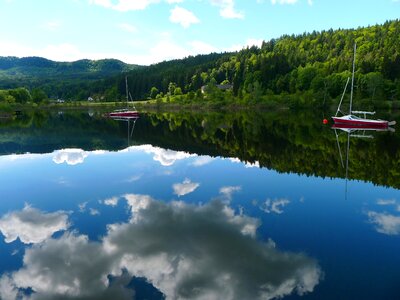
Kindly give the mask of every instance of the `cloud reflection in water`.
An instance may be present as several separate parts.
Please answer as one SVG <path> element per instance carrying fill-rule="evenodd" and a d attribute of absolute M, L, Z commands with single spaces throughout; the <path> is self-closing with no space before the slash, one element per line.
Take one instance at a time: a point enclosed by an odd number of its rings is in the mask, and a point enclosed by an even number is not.
<path fill-rule="evenodd" d="M 16 296 L 19 288 L 31 288 L 35 292 L 31 297 L 35 299 L 57 298 L 63 295 L 63 299 L 75 299 L 86 298 L 101 299 L 111 295 L 115 298 L 132 299 L 134 291 L 126 288 L 127 280 L 126 275 L 144 277 L 170 299 L 271 299 L 296 292 L 301 295 L 312 291 L 319 281 L 322 273 L 316 261 L 306 255 L 280 251 L 274 247 L 274 243 L 264 243 L 256 240 L 255 235 L 260 221 L 242 214 L 235 214 L 232 208 L 221 200 L 215 200 L 203 205 L 193 205 L 178 201 L 167 203 L 155 200 L 147 195 L 128 194 L 124 196 L 132 213 L 129 222 L 109 225 L 107 235 L 99 242 L 90 241 L 87 237 L 76 232 L 68 232 L 59 238 L 51 238 L 26 250 L 23 267 L 19 270 L 2 276 L 0 280 L 0 298 L 6 298 L 11 294 Z M 111 286 L 106 276 L 111 274 L 118 277 Z"/>
<path fill-rule="evenodd" d="M 369 223 L 374 224 L 377 232 L 387 235 L 400 235 L 400 216 L 396 215 L 400 210 L 400 205 L 397 200 L 393 199 L 377 199 L 376 203 L 381 207 L 385 207 L 386 209 L 390 209 L 396 213 L 389 213 L 385 211 L 383 212 L 371 211 L 367 211 L 366 214 L 368 218 Z"/>
<path fill-rule="evenodd" d="M 68 216 L 66 212 L 62 211 L 51 213 L 45 213 L 26 204 L 22 210 L 9 213 L 3 216 L 0 220 L 0 231 L 5 237 L 5 242 L 10 243 L 14 241 L 18 238 L 24 243 L 28 244 L 31 243 L 40 243 L 52 236 L 56 232 L 65 230 L 69 227 L 68 220 Z"/>
<path fill-rule="evenodd" d="M 88 154 L 87 152 L 81 149 L 64 149 L 56 151 L 54 153 L 53 161 L 57 164 L 67 163 L 69 165 L 75 165 L 83 163 Z"/>

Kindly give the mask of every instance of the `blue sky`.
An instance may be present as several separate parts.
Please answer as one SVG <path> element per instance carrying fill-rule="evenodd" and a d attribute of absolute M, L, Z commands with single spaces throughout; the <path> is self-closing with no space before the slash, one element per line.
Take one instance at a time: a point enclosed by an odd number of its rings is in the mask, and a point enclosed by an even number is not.
<path fill-rule="evenodd" d="M 204 53 L 238 50 L 247 45 L 260 44 L 262 40 L 277 38 L 284 34 L 296 34 L 333 28 L 352 28 L 377 24 L 400 17 L 400 0 L 167 0 L 0 0 L 0 56 L 40 56 L 59 61 L 70 61 L 86 58 L 94 59 L 109 58 L 116 58 L 128 63 L 146 65 L 166 60 Z"/>

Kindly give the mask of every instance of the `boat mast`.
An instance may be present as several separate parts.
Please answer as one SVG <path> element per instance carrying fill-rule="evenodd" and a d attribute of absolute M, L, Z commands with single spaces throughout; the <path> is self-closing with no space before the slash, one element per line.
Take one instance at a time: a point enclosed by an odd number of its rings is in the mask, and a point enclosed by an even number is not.
<path fill-rule="evenodd" d="M 336 112 L 335 117 L 337 117 L 338 113 L 341 112 L 342 114 L 344 113 L 340 111 L 342 110 L 340 110 L 343 99 L 346 92 L 347 88 L 350 78 L 349 76 L 347 79 L 347 80 L 342 96 L 338 107 Z"/>
<path fill-rule="evenodd" d="M 352 75 L 351 92 L 350 99 L 350 103 L 349 114 L 352 114 L 352 105 L 353 95 L 354 79 L 355 68 L 356 52 L 356 43 L 354 43 L 354 55 L 353 60 Z"/>
<path fill-rule="evenodd" d="M 127 106 L 128 108 L 129 98 L 128 93 L 129 95 L 128 89 L 128 85 L 127 76 L 125 77 L 126 89 L 126 94 L 127 102 Z"/>

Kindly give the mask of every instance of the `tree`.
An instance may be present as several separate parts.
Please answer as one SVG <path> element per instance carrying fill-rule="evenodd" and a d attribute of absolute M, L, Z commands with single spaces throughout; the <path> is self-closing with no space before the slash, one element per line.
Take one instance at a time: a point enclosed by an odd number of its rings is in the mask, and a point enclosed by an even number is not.
<path fill-rule="evenodd" d="M 31 93 L 32 97 L 32 101 L 36 103 L 39 103 L 47 99 L 48 98 L 45 92 L 42 90 L 38 88 L 34 88 Z"/>
<path fill-rule="evenodd" d="M 150 91 L 150 97 L 151 99 L 155 99 L 156 97 L 159 93 L 159 91 L 156 87 L 152 87 Z"/>
<path fill-rule="evenodd" d="M 170 82 L 168 86 L 168 94 L 170 95 L 174 95 L 175 93 L 175 89 L 177 85 L 175 84 L 177 83 L 171 82 Z"/>
<path fill-rule="evenodd" d="M 17 88 L 12 90 L 11 91 L 10 89 L 9 94 L 14 97 L 16 102 L 23 103 L 24 103 L 28 102 L 32 100 L 31 94 L 29 92 L 26 88 Z"/>
<path fill-rule="evenodd" d="M 174 95 L 183 95 L 182 89 L 180 87 L 176 87 L 174 91 Z"/>

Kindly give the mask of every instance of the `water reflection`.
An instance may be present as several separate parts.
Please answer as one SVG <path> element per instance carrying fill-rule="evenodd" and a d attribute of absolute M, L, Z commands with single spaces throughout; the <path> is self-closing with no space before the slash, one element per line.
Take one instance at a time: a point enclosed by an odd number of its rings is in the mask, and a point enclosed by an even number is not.
<path fill-rule="evenodd" d="M 139 146 L 132 146 L 127 149 L 127 151 L 143 151 L 146 153 L 151 154 L 153 155 L 153 159 L 158 162 L 163 166 L 172 166 L 176 161 L 183 160 L 190 157 L 194 156 L 196 155 L 191 154 L 181 151 L 175 151 L 168 149 L 164 149 L 159 147 L 155 147 L 151 145 L 141 145 Z"/>
<path fill-rule="evenodd" d="M 342 166 L 345 170 L 346 185 L 345 189 L 346 201 L 347 199 L 347 179 L 349 175 L 350 138 L 365 139 L 374 139 L 374 135 L 371 133 L 390 131 L 395 133 L 395 129 L 390 127 L 386 128 L 376 128 L 363 126 L 359 127 L 353 126 L 335 126 L 331 127 L 335 130 L 335 134 Z M 368 222 L 374 225 L 377 232 L 387 235 L 396 235 L 400 234 L 400 215 L 397 214 L 400 212 L 400 206 L 395 199 L 379 199 L 375 202 L 381 210 L 385 208 L 393 210 L 389 213 L 386 209 L 380 212 L 373 210 L 369 210 L 365 213 L 368 217 Z M 337 130 L 341 130 L 347 133 L 347 144 L 345 154 L 345 164 L 341 149 Z M 353 151 L 357 151 L 357 149 L 353 149 Z"/>
<path fill-rule="evenodd" d="M 9 123 L 3 124 L 0 131 L 0 154 L 21 153 L 50 153 L 63 149 L 81 149 L 85 151 L 104 150 L 119 151 L 133 145 L 139 145 L 146 151 L 154 151 L 154 158 L 163 165 L 169 166 L 193 153 L 208 157 L 205 161 L 196 163 L 206 163 L 216 156 L 236 159 L 245 162 L 250 166 L 271 168 L 281 172 L 288 172 L 325 177 L 343 177 L 337 163 L 337 150 L 334 141 L 335 137 L 328 133 L 330 129 L 320 124 L 320 117 L 308 112 L 282 113 L 273 112 L 263 113 L 253 112 L 231 113 L 157 113 L 145 115 L 135 121 L 123 122 L 103 118 L 100 114 L 90 117 L 85 113 L 66 113 L 61 116 L 53 113 L 36 112 L 32 114 L 25 114 Z M 399 154 L 400 144 L 399 134 L 388 131 L 379 133 L 374 142 L 364 146 L 362 142 L 351 142 L 357 145 L 359 156 L 363 158 L 364 167 L 357 165 L 353 166 L 352 177 L 384 185 L 400 187 L 400 177 L 395 173 L 383 174 L 382 169 L 399 169 L 398 161 L 390 158 Z M 151 149 L 146 149 L 147 145 L 152 145 Z M 365 167 L 372 172 L 364 172 Z"/>
<path fill-rule="evenodd" d="M 87 152 L 81 149 L 62 149 L 64 150 L 59 150 L 54 153 L 53 161 L 57 164 L 67 163 L 69 165 L 74 165 L 83 163 L 85 158 L 89 155 L 88 154 Z"/>
<path fill-rule="evenodd" d="M 203 205 L 192 205 L 181 201 L 166 203 L 153 199 L 150 195 L 127 194 L 121 198 L 126 201 L 131 211 L 131 216 L 127 222 L 108 225 L 107 233 L 100 242 L 89 241 L 88 237 L 75 231 L 66 232 L 61 237 L 44 239 L 38 244 L 25 250 L 23 267 L 16 271 L 3 275 L 0 280 L 0 296 L 5 299 L 12 299 L 23 295 L 23 291 L 32 290 L 32 299 L 69 298 L 73 299 L 84 298 L 102 299 L 110 296 L 123 299 L 132 299 L 134 292 L 129 284 L 133 277 L 144 277 L 169 299 L 183 298 L 190 299 L 269 299 L 290 294 L 294 292 L 300 295 L 313 290 L 320 280 L 322 272 L 316 261 L 305 254 L 280 251 L 272 241 L 265 243 L 259 241 L 255 238 L 259 220 L 242 214 L 236 214 L 228 204 L 215 200 Z M 43 219 L 31 224 L 32 230 L 42 228 L 42 223 L 51 223 L 59 214 L 42 214 L 35 212 L 36 217 L 41 215 Z M 116 205 L 116 197 L 104 201 L 104 205 Z M 111 285 L 108 279 L 110 275 L 117 279 Z M 66 225 L 65 215 L 61 214 Z"/>
<path fill-rule="evenodd" d="M 381 211 L 379 212 L 375 210 L 370 210 L 366 212 L 370 223 L 375 225 L 375 228 L 377 232 L 387 235 L 400 235 L 400 204 L 397 200 L 393 199 L 379 199 L 376 201 L 377 207 Z"/>
<path fill-rule="evenodd" d="M 0 232 L 4 235 L 6 244 L 14 241 L 18 238 L 22 243 L 29 244 L 41 243 L 52 236 L 56 232 L 65 230 L 69 227 L 68 218 L 68 213 L 61 211 L 50 213 L 43 212 L 26 204 L 24 208 L 20 211 L 15 211 L 4 215 L 0 220 Z"/>
<path fill-rule="evenodd" d="M 303 113 L 255 113 L 219 114 L 215 113 L 179 114 L 158 113 L 146 115 L 137 120 L 133 134 L 126 122 L 118 122 L 93 115 L 66 112 L 62 115 L 40 114 L 0 124 L 0 251 L 0 299 L 69 299 L 108 299 L 113 298 L 160 299 L 164 298 L 251 299 L 263 298 L 318 299 L 396 299 L 400 259 L 398 255 L 400 180 L 400 139 L 397 132 L 369 132 L 374 138 L 349 138 L 345 132 L 339 135 L 339 143 L 350 146 L 348 175 L 341 166 L 336 137 L 330 127 L 322 127 L 318 119 Z M 349 198 L 343 198 L 345 180 L 348 184 Z M 365 282 L 374 282 L 366 287 Z"/>

